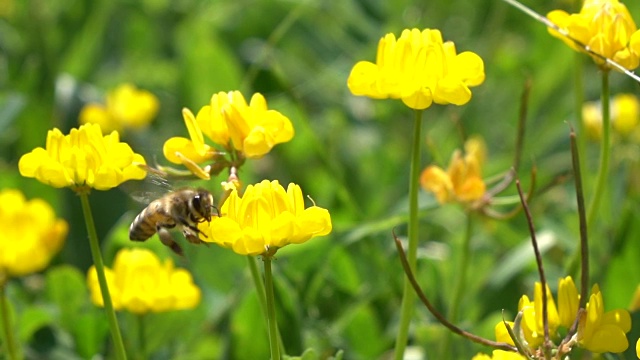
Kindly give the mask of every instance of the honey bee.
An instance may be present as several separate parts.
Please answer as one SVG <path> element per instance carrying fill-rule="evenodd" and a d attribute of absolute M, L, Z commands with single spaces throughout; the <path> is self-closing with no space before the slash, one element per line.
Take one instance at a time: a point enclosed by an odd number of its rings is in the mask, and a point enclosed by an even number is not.
<path fill-rule="evenodd" d="M 182 188 L 168 193 L 152 202 L 136 216 L 130 226 L 129 235 L 130 240 L 137 241 L 145 241 L 157 232 L 162 243 L 178 255 L 183 255 L 182 248 L 172 237 L 169 231 L 177 226 L 182 228 L 183 235 L 190 243 L 197 244 L 206 243 L 200 238 L 200 234 L 205 235 L 197 228 L 198 224 L 205 221 L 210 222 L 215 207 L 212 194 L 207 190 L 200 188 Z"/>

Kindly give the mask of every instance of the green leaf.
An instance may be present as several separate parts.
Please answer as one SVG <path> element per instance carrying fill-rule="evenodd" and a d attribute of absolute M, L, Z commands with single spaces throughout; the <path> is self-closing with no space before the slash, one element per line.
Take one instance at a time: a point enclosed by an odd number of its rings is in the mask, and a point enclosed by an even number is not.
<path fill-rule="evenodd" d="M 54 323 L 54 316 L 48 311 L 40 307 L 26 307 L 19 317 L 18 324 L 18 338 L 20 342 L 27 342 L 34 334 L 38 330 L 46 326 Z"/>
<path fill-rule="evenodd" d="M 63 265 L 50 269 L 46 274 L 46 297 L 55 304 L 60 311 L 61 323 L 64 328 L 70 330 L 74 328 L 80 314 L 89 304 L 88 291 L 85 276 L 77 268 L 67 265 Z"/>

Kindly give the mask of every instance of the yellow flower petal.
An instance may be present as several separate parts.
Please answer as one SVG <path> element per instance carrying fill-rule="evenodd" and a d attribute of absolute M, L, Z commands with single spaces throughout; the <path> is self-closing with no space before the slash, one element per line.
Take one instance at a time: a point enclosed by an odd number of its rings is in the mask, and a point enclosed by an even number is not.
<path fill-rule="evenodd" d="M 128 180 L 145 178 L 146 173 L 137 166 L 145 163 L 141 155 L 135 154 L 128 144 L 120 142 L 118 133 L 114 131 L 110 134 L 103 136 L 99 124 L 86 124 L 77 129 L 72 129 L 68 135 L 63 135 L 57 128 L 48 132 L 46 150 L 38 147 L 29 153 L 22 156 L 19 162 L 19 169 L 24 177 L 33 177 L 46 184 L 56 187 L 63 187 L 68 186 L 80 188 L 88 187 L 100 190 L 110 189 Z"/>
<path fill-rule="evenodd" d="M 332 228 L 329 212 L 325 209 L 314 206 L 305 209 L 302 192 L 296 184 L 289 184 L 287 191 L 276 181 L 265 180 L 257 184 L 248 186 L 241 198 L 238 194 L 236 189 L 232 191 L 221 209 L 221 217 L 212 219 L 210 224 L 201 226 L 206 228 L 204 232 L 210 236 L 204 241 L 210 241 L 229 248 L 242 255 L 257 255 L 265 253 L 268 249 L 275 249 L 294 243 L 300 243 L 315 237 L 329 234 Z"/>

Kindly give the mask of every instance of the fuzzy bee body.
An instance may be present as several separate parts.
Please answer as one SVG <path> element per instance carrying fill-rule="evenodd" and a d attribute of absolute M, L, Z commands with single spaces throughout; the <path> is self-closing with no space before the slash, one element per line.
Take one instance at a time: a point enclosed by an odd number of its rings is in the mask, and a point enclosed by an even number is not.
<path fill-rule="evenodd" d="M 182 228 L 183 235 L 191 243 L 197 244 L 204 243 L 199 234 L 206 236 L 197 228 L 198 224 L 205 221 L 210 222 L 214 207 L 212 194 L 204 189 L 184 188 L 169 193 L 160 198 L 153 201 L 136 216 L 129 229 L 129 239 L 135 241 L 144 241 L 157 233 L 162 243 L 179 255 L 183 255 L 182 249 L 172 237 L 169 230 L 178 227 Z"/>

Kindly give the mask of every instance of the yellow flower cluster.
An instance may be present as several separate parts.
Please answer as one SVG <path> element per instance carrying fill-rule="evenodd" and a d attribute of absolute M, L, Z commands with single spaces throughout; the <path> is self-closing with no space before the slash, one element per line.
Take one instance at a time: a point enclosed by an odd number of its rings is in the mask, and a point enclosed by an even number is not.
<path fill-rule="evenodd" d="M 631 135 L 636 130 L 640 116 L 640 103 L 635 95 L 631 94 L 618 94 L 612 98 L 610 107 L 611 125 L 613 129 L 619 134 L 625 137 Z M 602 114 L 601 107 L 599 102 L 586 102 L 582 108 L 582 118 L 586 131 L 590 138 L 597 140 L 602 138 Z"/>
<path fill-rule="evenodd" d="M 21 191 L 10 189 L 0 191 L 0 247 L 0 272 L 12 276 L 20 276 L 39 271 L 45 268 L 49 263 L 51 259 L 62 247 L 68 231 L 68 224 L 63 219 L 57 219 L 51 206 L 43 200 L 39 199 L 26 200 Z"/>
<path fill-rule="evenodd" d="M 331 232 L 332 226 L 329 212 L 325 209 L 315 206 L 305 208 L 302 192 L 298 185 L 290 184 L 286 190 L 276 181 L 265 180 L 260 183 L 248 186 L 242 197 L 239 196 L 237 190 L 233 191 L 220 210 L 222 216 L 213 218 L 211 222 L 201 224 L 200 229 L 208 236 L 205 240 L 229 248 L 241 255 L 272 255 L 278 249 L 290 244 L 302 243 L 314 237 L 327 235 Z"/>
<path fill-rule="evenodd" d="M 480 199 L 485 192 L 486 186 L 482 178 L 482 167 L 484 163 L 486 155 L 486 146 L 484 142 L 481 138 L 473 137 L 465 142 L 465 156 L 463 157 L 460 151 L 456 150 L 452 156 L 448 169 L 446 171 L 438 166 L 432 165 L 423 170 L 420 179 L 422 187 L 426 190 L 434 193 L 439 203 L 442 204 L 453 201 L 464 202 L 462 203 L 471 202 Z"/>
<path fill-rule="evenodd" d="M 113 305 L 115 310 L 126 310 L 133 313 L 140 314 L 151 312 L 162 312 L 195 308 L 201 300 L 201 291 L 193 282 L 191 274 L 185 270 L 175 268 L 171 259 L 160 262 L 159 258 L 151 251 L 141 248 L 121 249 L 115 257 L 113 269 L 105 268 L 105 273 Z M 102 294 L 99 286 L 96 269 L 93 265 L 89 270 L 87 276 L 87 281 L 93 303 L 99 306 L 103 306 Z"/>
<path fill-rule="evenodd" d="M 472 98 L 470 88 L 479 85 L 485 80 L 484 64 L 481 58 L 473 52 L 457 53 L 454 43 L 449 41 L 444 43 L 439 29 L 420 29 L 404 29 L 398 40 L 391 32 L 380 39 L 375 64 L 367 61 L 359 61 L 353 68 L 346 83 L 353 94 L 366 96 L 377 99 L 389 98 L 402 100 L 404 104 L 413 109 L 424 109 L 430 107 L 432 103 L 464 105 Z"/>
<path fill-rule="evenodd" d="M 619 309 L 605 312 L 602 295 L 598 286 L 594 284 L 586 309 L 586 314 L 579 319 L 577 335 L 577 344 L 591 352 L 598 353 L 608 352 L 619 353 L 625 351 L 629 345 L 626 334 L 631 328 L 631 317 L 627 310 Z M 548 287 L 546 291 L 547 297 L 547 312 L 550 336 L 555 339 L 559 336 L 557 331 L 560 326 L 567 328 L 571 327 L 577 315 L 579 303 L 579 297 L 577 289 L 571 277 L 567 277 L 559 280 L 558 295 L 558 308 Z M 522 315 L 521 331 L 523 338 L 531 349 L 536 349 L 541 345 L 544 339 L 544 332 L 542 312 L 542 287 L 540 283 L 536 283 L 534 291 L 534 300 L 530 301 L 526 295 L 522 296 L 518 308 Z M 498 341 L 514 344 L 502 322 L 495 325 L 496 337 Z M 513 328 L 513 323 L 508 324 Z"/>
<path fill-rule="evenodd" d="M 555 10 L 547 14 L 549 20 L 565 31 L 574 39 L 578 41 L 596 53 L 613 60 L 627 69 L 631 70 L 638 67 L 640 60 L 640 34 L 633 19 L 625 5 L 616 0 L 585 0 L 579 13 L 569 14 L 562 10 Z M 552 35 L 561 39 L 576 51 L 584 51 L 572 41 L 551 28 L 550 31 Z M 591 56 L 598 65 L 604 65 L 604 61 L 599 57 Z"/>
<path fill-rule="evenodd" d="M 494 350 L 491 356 L 484 354 L 478 354 L 473 357 L 472 360 L 526 360 L 527 358 L 515 352 L 511 352 L 502 350 Z"/>
<path fill-rule="evenodd" d="M 117 87 L 107 94 L 106 105 L 95 103 L 91 103 L 84 106 L 80 113 L 79 118 L 81 124 L 94 123 L 100 125 L 102 129 L 106 132 L 114 130 L 119 131 L 126 129 L 138 129 L 146 127 L 157 115 L 159 108 L 159 101 L 156 96 L 147 91 L 138 89 L 132 84 L 125 83 Z"/>
<path fill-rule="evenodd" d="M 65 135 L 56 128 L 48 132 L 45 148 L 39 147 L 21 157 L 19 161 L 19 170 L 22 176 L 35 178 L 41 182 L 57 188 L 65 187 L 82 188 L 94 188 L 100 190 L 108 190 L 128 180 L 145 178 L 146 174 L 137 164 L 145 164 L 144 158 L 133 151 L 129 145 L 119 141 L 119 134 L 115 131 L 108 135 L 103 136 L 100 126 L 96 124 L 85 124 L 76 129 L 71 129 L 70 135 Z"/>
<path fill-rule="evenodd" d="M 195 117 L 189 109 L 183 109 L 183 116 L 190 138 L 174 137 L 166 141 L 163 148 L 164 156 L 172 163 L 184 165 L 201 178 L 208 179 L 210 175 L 200 170 L 196 165 L 212 159 L 216 156 L 217 152 L 214 148 L 205 143 L 204 134 L 214 143 L 222 147 L 225 151 L 237 153 L 246 158 L 259 158 L 265 155 L 277 144 L 290 141 L 295 133 L 290 120 L 278 111 L 268 109 L 266 99 L 260 94 L 255 92 L 248 105 L 240 91 L 232 91 L 227 93 L 221 92 L 217 93 L 212 96 L 209 104 L 201 108 Z"/>

